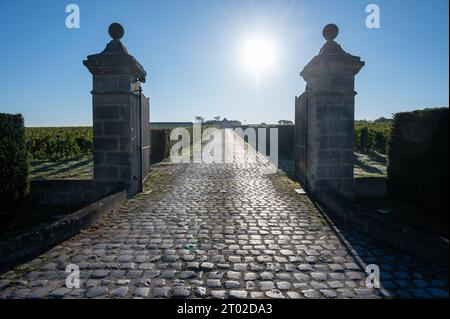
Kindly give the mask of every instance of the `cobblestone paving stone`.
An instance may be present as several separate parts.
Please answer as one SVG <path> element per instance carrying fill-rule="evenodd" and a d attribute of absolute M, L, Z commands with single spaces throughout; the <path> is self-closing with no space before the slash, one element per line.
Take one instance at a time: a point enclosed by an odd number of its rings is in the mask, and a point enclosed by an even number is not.
<path fill-rule="evenodd" d="M 448 298 L 448 271 L 422 262 L 378 245 L 364 236 L 344 228 L 338 229 L 330 223 L 307 197 L 297 194 L 291 181 L 280 173 L 268 175 L 262 173 L 260 160 L 250 161 L 242 154 L 238 153 L 233 163 L 170 164 L 165 163 L 154 166 L 145 191 L 126 202 L 119 213 L 106 216 L 95 226 L 66 241 L 31 261 L 3 274 L 0 278 L 0 298 L 296 298 Z M 364 267 L 369 264 L 378 264 L 381 271 L 381 289 L 366 289 Z M 81 288 L 76 289 L 65 288 L 66 267 L 69 263 L 80 267 Z"/>

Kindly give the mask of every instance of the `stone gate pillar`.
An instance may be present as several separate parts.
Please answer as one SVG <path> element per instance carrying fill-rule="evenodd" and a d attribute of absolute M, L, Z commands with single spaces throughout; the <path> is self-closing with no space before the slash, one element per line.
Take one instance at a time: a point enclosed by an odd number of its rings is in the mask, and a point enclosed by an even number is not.
<path fill-rule="evenodd" d="M 107 45 L 103 52 L 89 56 L 83 63 L 93 75 L 93 132 L 94 154 L 94 178 L 95 182 L 114 183 L 122 183 L 130 196 L 140 191 L 140 156 L 141 152 L 140 145 L 140 102 L 141 96 L 140 83 L 145 81 L 146 73 L 143 68 L 134 57 L 128 54 L 127 50 L 120 41 L 124 34 L 124 30 L 120 24 L 114 23 L 109 28 L 109 33 L 112 39 Z"/>
<path fill-rule="evenodd" d="M 354 148 L 354 114 L 355 98 L 354 84 L 355 76 L 364 65 L 360 58 L 346 53 L 339 44 L 334 41 L 339 31 L 337 25 L 329 24 L 323 30 L 323 35 L 326 41 L 319 54 L 308 63 L 300 74 L 307 83 L 305 98 L 306 106 L 306 137 L 307 141 L 306 154 L 306 180 L 307 186 L 312 193 L 319 195 L 321 187 L 328 185 L 350 198 L 354 197 L 353 182 Z"/>

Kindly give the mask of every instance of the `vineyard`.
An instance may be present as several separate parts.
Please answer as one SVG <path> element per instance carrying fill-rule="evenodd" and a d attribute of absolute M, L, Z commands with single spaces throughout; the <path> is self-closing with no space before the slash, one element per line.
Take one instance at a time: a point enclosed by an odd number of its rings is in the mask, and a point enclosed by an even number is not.
<path fill-rule="evenodd" d="M 65 160 L 92 155 L 93 141 L 93 133 L 91 127 L 48 127 L 44 128 L 26 128 L 26 143 L 28 152 L 32 160 L 49 160 L 54 161 Z"/>
<path fill-rule="evenodd" d="M 44 128 L 26 128 L 26 140 L 27 150 L 31 161 L 30 174 L 30 178 L 35 179 L 87 179 L 92 178 L 93 164 L 93 132 L 91 127 L 46 127 Z M 151 164 L 156 163 L 165 159 L 170 155 L 170 150 L 175 142 L 170 140 L 170 134 L 175 125 L 171 125 L 171 127 L 161 125 L 154 127 L 153 123 L 150 131 L 151 137 Z M 202 131 L 213 126 L 209 125 L 205 125 L 201 127 Z M 186 127 L 192 137 L 192 127 L 187 126 L 187 122 Z"/>
<path fill-rule="evenodd" d="M 46 127 L 44 128 L 26 128 L 26 133 L 27 149 L 30 155 L 30 160 L 43 160 L 58 161 L 90 156 L 92 155 L 93 141 L 93 133 L 91 127 Z M 381 122 L 355 121 L 355 149 L 360 152 L 367 153 L 365 152 L 375 151 L 381 154 L 386 154 L 387 146 L 392 123 L 388 121 Z"/>
<path fill-rule="evenodd" d="M 391 132 L 392 122 L 387 120 L 378 122 L 376 121 L 372 122 L 366 121 L 355 121 L 355 149 L 360 152 L 366 153 L 368 152 L 375 151 L 381 154 L 387 154 L 387 149 L 389 138 Z"/>

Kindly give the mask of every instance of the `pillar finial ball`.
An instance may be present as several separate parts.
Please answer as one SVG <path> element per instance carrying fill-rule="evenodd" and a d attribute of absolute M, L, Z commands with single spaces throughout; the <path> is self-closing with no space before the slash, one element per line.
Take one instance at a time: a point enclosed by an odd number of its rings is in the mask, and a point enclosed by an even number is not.
<path fill-rule="evenodd" d="M 109 27 L 108 31 L 110 36 L 115 40 L 119 40 L 123 37 L 124 33 L 124 28 L 118 23 L 112 23 Z"/>
<path fill-rule="evenodd" d="M 339 29 L 337 25 L 335 24 L 329 24 L 325 26 L 322 32 L 322 33 L 324 37 L 327 41 L 331 41 L 335 39 L 337 36 L 339 32 Z"/>

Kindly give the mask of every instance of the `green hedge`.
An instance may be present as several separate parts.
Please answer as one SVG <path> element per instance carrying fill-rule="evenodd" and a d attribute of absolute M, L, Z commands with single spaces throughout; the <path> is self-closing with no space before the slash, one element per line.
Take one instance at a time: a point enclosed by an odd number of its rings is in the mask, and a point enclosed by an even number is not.
<path fill-rule="evenodd" d="M 169 157 L 170 155 L 170 151 L 173 145 L 179 141 L 170 141 L 170 136 L 171 132 L 174 128 L 172 128 L 163 128 L 157 129 L 151 128 L 150 132 L 151 136 L 151 141 L 150 143 L 151 147 L 150 156 L 151 160 L 151 164 L 157 163 Z M 193 143 L 193 126 L 184 127 L 189 133 L 191 146 Z M 212 125 L 201 125 L 201 131 L 203 135 L 205 129 L 215 127 Z"/>
<path fill-rule="evenodd" d="M 151 148 L 150 153 L 151 164 L 159 162 L 168 157 L 169 157 L 171 144 L 170 141 L 170 135 L 171 129 L 150 129 L 151 138 L 150 144 Z"/>
<path fill-rule="evenodd" d="M 388 187 L 391 194 L 421 208 L 431 214 L 448 218 L 449 174 L 448 148 L 449 136 L 449 108 L 439 108 L 437 109 L 428 109 L 395 114 L 390 141 L 388 147 Z"/>
<path fill-rule="evenodd" d="M 26 148 L 25 137 L 24 119 L 21 114 L 15 115 L 0 113 L 0 183 L 1 187 L 0 198 L 0 210 L 6 210 L 10 205 L 19 202 L 27 193 L 29 188 L 28 173 L 28 156 Z"/>

